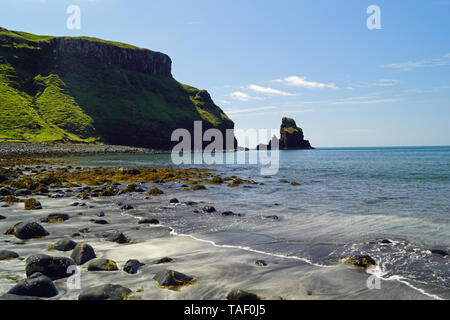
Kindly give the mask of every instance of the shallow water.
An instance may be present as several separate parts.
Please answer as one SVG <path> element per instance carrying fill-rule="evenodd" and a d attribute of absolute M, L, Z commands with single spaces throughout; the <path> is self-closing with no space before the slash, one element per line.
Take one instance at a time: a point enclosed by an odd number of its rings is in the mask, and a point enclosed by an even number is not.
<path fill-rule="evenodd" d="M 159 186 L 171 197 L 176 197 L 182 201 L 198 201 L 215 207 L 220 212 L 230 210 L 236 213 L 242 213 L 243 217 L 223 217 L 219 215 L 192 214 L 193 208 L 188 206 L 163 207 L 155 202 L 152 210 L 164 224 L 172 227 L 176 233 L 189 235 L 197 239 L 212 241 L 213 245 L 234 246 L 271 255 L 290 256 L 319 266 L 336 265 L 342 258 L 357 254 L 370 254 L 380 266 L 374 272 L 384 280 L 400 281 L 432 296 L 450 299 L 450 277 L 449 258 L 431 254 L 430 249 L 437 248 L 449 251 L 450 244 L 450 147 L 403 147 L 399 148 L 367 148 L 323 149 L 299 151 L 280 151 L 280 171 L 274 176 L 262 177 L 259 165 L 187 165 L 188 167 L 203 166 L 215 169 L 226 176 L 234 175 L 264 183 L 250 187 L 209 186 L 207 191 L 183 192 L 178 184 L 167 184 Z M 119 155 L 70 158 L 76 164 L 94 166 L 153 166 L 172 165 L 170 154 L 164 155 Z M 281 183 L 280 178 L 301 182 L 299 186 Z M 379 242 L 383 239 L 390 239 L 393 243 L 385 246 Z M 265 219 L 270 215 L 277 215 L 280 220 Z"/>

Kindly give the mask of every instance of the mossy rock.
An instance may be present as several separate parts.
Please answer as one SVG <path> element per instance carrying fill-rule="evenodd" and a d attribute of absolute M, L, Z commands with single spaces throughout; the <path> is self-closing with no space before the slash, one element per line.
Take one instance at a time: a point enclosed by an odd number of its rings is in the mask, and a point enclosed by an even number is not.
<path fill-rule="evenodd" d="M 42 209 L 42 206 L 40 202 L 32 198 L 25 200 L 24 210 L 38 210 Z"/>
<path fill-rule="evenodd" d="M 159 287 L 177 291 L 184 286 L 196 284 L 198 281 L 191 277 L 179 272 L 171 270 L 162 270 L 155 275 L 153 279 L 157 282 Z"/>
<path fill-rule="evenodd" d="M 120 285 L 107 284 L 99 286 L 90 288 L 83 291 L 79 296 L 78 300 L 127 300 L 128 296 L 132 294 L 132 290 L 129 289 Z"/>
<path fill-rule="evenodd" d="M 136 274 L 141 266 L 142 266 L 146 265 L 142 263 L 137 260 L 133 259 L 127 261 L 123 269 L 126 272 L 130 274 Z"/>
<path fill-rule="evenodd" d="M 364 270 L 370 267 L 375 266 L 377 265 L 376 261 L 371 257 L 367 255 L 357 255 L 352 257 L 345 260 L 345 264 L 351 265 L 358 268 L 364 269 Z"/>
<path fill-rule="evenodd" d="M 251 292 L 250 292 L 242 290 L 234 290 L 227 295 L 227 300 L 233 300 L 248 301 L 252 301 L 261 300 L 263 299 L 256 294 Z"/>
<path fill-rule="evenodd" d="M 68 268 L 76 265 L 72 259 L 64 257 L 54 257 L 46 255 L 40 254 L 32 256 L 26 259 L 26 267 L 25 269 L 27 277 L 39 272 L 52 279 L 58 279 L 65 278 L 71 276 L 71 273 L 68 273 Z"/>
<path fill-rule="evenodd" d="M 108 241 L 115 242 L 121 244 L 130 242 L 129 241 L 129 240 L 124 234 L 119 231 L 115 231 L 113 232 L 107 236 L 106 240 Z"/>
<path fill-rule="evenodd" d="M 94 249 L 89 244 L 83 243 L 79 243 L 74 249 L 71 255 L 71 257 L 77 265 L 82 265 L 87 262 L 91 260 L 96 258 L 96 255 Z"/>
<path fill-rule="evenodd" d="M 90 261 L 88 267 L 88 271 L 117 271 L 118 269 L 117 263 L 111 260 L 107 259 L 95 259 Z"/>
<path fill-rule="evenodd" d="M 78 244 L 74 241 L 70 239 L 62 239 L 57 242 L 56 243 L 49 246 L 49 250 L 54 250 L 66 252 L 74 249 L 77 245 Z"/>
<path fill-rule="evenodd" d="M 22 280 L 9 290 L 7 294 L 12 294 L 22 296 L 42 297 L 49 298 L 58 295 L 58 291 L 50 278 L 46 276 L 41 273 L 35 273 L 26 279 Z"/>
<path fill-rule="evenodd" d="M 151 189 L 145 194 L 147 195 L 151 195 L 156 196 L 164 194 L 164 192 L 158 188 L 156 187 L 155 187 Z"/>

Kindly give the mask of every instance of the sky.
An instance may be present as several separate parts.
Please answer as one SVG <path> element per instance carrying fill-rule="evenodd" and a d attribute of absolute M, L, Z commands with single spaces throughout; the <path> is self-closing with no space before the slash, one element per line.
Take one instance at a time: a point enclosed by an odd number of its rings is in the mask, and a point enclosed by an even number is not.
<path fill-rule="evenodd" d="M 174 78 L 181 82 L 209 91 L 215 102 L 224 110 L 240 129 L 279 129 L 282 116 L 294 118 L 314 147 L 403 146 L 450 145 L 450 0 L 430 0 L 426 1 L 406 0 L 307 0 L 132 0 L 0 0 L 0 27 L 38 34 L 65 36 L 90 36 L 127 43 L 168 54 L 172 58 Z M 68 29 L 66 22 L 70 15 L 66 9 L 71 5 L 78 5 L 81 11 L 81 29 Z M 371 4 L 380 8 L 380 29 L 368 29 L 367 22 L 374 12 L 366 13 Z"/>

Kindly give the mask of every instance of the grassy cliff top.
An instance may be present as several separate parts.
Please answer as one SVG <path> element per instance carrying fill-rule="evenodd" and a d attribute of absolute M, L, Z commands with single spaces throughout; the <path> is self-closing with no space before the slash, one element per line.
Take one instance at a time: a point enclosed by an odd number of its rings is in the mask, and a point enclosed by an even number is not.
<path fill-rule="evenodd" d="M 295 120 L 291 118 L 285 117 L 282 119 L 281 130 L 287 132 L 291 134 L 295 132 L 297 132 L 301 133 L 304 131 L 299 127 L 297 127 Z"/>
<path fill-rule="evenodd" d="M 18 31 L 13 31 L 0 27 L 0 36 L 5 36 L 25 41 L 37 43 L 42 42 L 49 42 L 53 39 L 58 39 L 56 38 L 65 39 L 83 40 L 102 43 L 112 45 L 120 48 L 140 50 L 147 50 L 132 45 L 119 42 L 109 41 L 97 38 L 84 36 L 78 37 L 69 37 L 65 36 L 61 37 L 44 35 L 37 35 L 29 33 Z"/>

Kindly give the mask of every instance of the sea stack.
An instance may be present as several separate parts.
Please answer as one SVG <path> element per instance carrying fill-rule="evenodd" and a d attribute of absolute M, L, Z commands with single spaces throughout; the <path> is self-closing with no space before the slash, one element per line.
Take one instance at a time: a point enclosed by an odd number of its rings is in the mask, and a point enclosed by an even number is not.
<path fill-rule="evenodd" d="M 282 120 L 280 131 L 279 148 L 281 150 L 301 150 L 314 149 L 311 145 L 309 141 L 304 139 L 304 135 L 302 129 L 298 127 L 294 119 L 285 117 Z M 268 149 L 272 149 L 272 144 L 275 138 L 274 136 L 267 146 Z M 258 149 L 262 148 L 258 145 Z"/>

